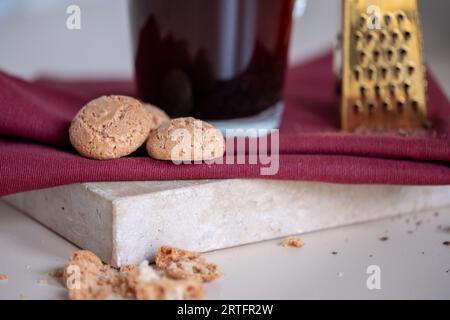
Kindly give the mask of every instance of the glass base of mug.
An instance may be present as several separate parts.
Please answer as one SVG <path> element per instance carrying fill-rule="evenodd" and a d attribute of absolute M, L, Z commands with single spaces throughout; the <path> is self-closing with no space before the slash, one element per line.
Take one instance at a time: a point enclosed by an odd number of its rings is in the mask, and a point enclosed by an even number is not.
<path fill-rule="evenodd" d="M 284 103 L 281 101 L 268 109 L 256 115 L 249 117 L 226 120 L 208 121 L 216 127 L 227 137 L 260 137 L 265 136 L 270 133 L 270 130 L 279 128 L 284 108 Z"/>

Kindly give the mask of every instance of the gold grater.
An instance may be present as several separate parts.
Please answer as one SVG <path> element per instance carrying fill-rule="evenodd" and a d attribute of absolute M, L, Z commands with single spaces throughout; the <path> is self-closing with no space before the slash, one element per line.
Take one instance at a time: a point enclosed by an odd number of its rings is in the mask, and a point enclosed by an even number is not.
<path fill-rule="evenodd" d="M 421 128 L 426 122 L 426 92 L 425 69 L 422 56 L 422 40 L 419 14 L 416 0 L 343 0 L 343 12 L 341 54 L 341 95 L 341 113 L 342 129 L 347 130 L 369 129 L 374 130 L 404 129 Z"/>

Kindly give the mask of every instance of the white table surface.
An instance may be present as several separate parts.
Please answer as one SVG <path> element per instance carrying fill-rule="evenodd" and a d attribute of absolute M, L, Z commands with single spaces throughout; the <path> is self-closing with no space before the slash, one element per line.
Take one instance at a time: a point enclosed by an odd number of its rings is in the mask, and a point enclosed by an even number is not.
<path fill-rule="evenodd" d="M 224 274 L 223 278 L 207 286 L 207 297 L 213 299 L 267 299 L 366 298 L 370 299 L 387 298 L 450 298 L 450 247 L 442 245 L 446 241 L 450 241 L 450 208 L 439 210 L 438 216 L 433 212 L 335 229 L 304 235 L 305 247 L 301 249 L 286 249 L 278 246 L 278 241 L 272 241 L 219 251 L 207 254 L 208 259 L 218 263 Z M 78 33 L 69 33 L 64 29 L 66 0 L 59 2 L 62 7 L 43 12 L 40 16 L 30 15 L 17 18 L 0 18 L 0 68 L 27 78 L 44 72 L 66 76 L 105 75 L 131 76 L 132 68 L 124 1 L 114 0 L 89 2 L 89 0 L 78 1 L 82 8 L 84 19 L 83 29 Z M 19 299 L 23 295 L 30 299 L 65 299 L 65 289 L 47 273 L 62 266 L 75 246 L 0 200 L 0 272 L 8 275 L 10 280 L 0 283 L 0 299 Z M 336 3 L 328 0 L 316 0 L 308 2 L 307 15 L 295 25 L 291 57 L 296 62 L 304 60 L 316 53 L 330 47 L 334 35 Z M 450 91 L 448 24 L 445 14 L 449 2 L 433 1 L 433 5 L 422 12 L 425 35 L 425 52 L 431 68 L 449 95 Z M 381 290 L 368 290 L 366 284 L 367 277 L 366 270 L 372 264 L 381 268 Z M 40 279 L 48 279 L 48 285 L 37 284 Z M 380 241 L 379 237 L 389 236 L 389 241 Z M 123 41 L 124 45 L 117 47 L 117 41 Z"/>
<path fill-rule="evenodd" d="M 305 245 L 302 249 L 279 247 L 279 240 L 270 241 L 228 249 L 206 254 L 207 259 L 218 264 L 224 275 L 218 280 L 206 286 L 207 299 L 380 299 L 450 299 L 450 247 L 442 244 L 450 239 L 450 207 L 437 212 L 430 212 L 302 235 Z M 68 256 L 76 247 L 51 231 L 3 202 L 0 202 L 0 273 L 6 273 L 9 277 L 8 282 L 0 282 L 0 299 L 19 299 L 23 294 L 29 299 L 65 299 L 65 291 L 59 282 L 47 274 L 52 271 L 63 266 Z M 368 267 L 373 265 L 380 266 L 381 290 L 369 290 L 366 285 Z M 40 279 L 48 279 L 48 285 L 37 284 Z M 389 237 L 388 241 L 381 241 L 380 237 Z"/>

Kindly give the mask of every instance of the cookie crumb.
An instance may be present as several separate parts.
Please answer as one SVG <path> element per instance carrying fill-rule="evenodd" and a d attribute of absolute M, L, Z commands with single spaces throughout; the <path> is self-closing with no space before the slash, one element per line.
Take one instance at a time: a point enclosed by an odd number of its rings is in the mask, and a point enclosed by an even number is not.
<path fill-rule="evenodd" d="M 281 246 L 284 247 L 298 248 L 302 248 L 304 245 L 304 243 L 301 238 L 297 237 L 287 237 L 281 242 Z"/>
<path fill-rule="evenodd" d="M 168 264 L 168 268 L 163 270 L 155 270 L 146 260 L 139 265 L 126 265 L 119 270 L 101 262 L 99 258 L 91 252 L 82 250 L 76 251 L 71 255 L 63 273 L 64 283 L 68 290 L 69 298 L 73 300 L 97 300 L 115 296 L 132 299 L 145 300 L 173 300 L 204 299 L 203 281 L 211 281 L 216 274 L 210 271 L 217 271 L 217 267 L 207 263 L 197 254 L 177 249 L 175 256 L 170 255 L 164 262 Z M 183 270 L 183 277 L 176 277 L 177 273 L 171 274 L 170 267 L 174 261 L 176 256 L 180 258 L 178 262 L 185 257 L 194 257 L 191 269 Z M 78 284 L 73 283 L 73 271 L 78 271 Z"/>
<path fill-rule="evenodd" d="M 46 279 L 40 279 L 39 281 L 38 279 L 38 284 L 42 286 L 44 286 L 48 285 L 48 280 Z"/>
<path fill-rule="evenodd" d="M 72 253 L 64 269 L 63 278 L 68 291 L 69 300 L 101 300 L 107 298 L 111 293 L 111 287 L 109 283 L 114 273 L 114 269 L 107 265 L 103 265 L 102 261 L 94 254 L 92 252 L 84 250 L 78 250 Z"/>
<path fill-rule="evenodd" d="M 22 293 L 19 295 L 20 299 L 24 300 L 28 299 L 28 298 L 27 294 Z"/>
<path fill-rule="evenodd" d="M 118 281 L 113 286 L 113 291 L 123 297 L 134 298 L 138 300 L 183 300 L 200 299 L 204 298 L 204 288 L 201 282 L 194 280 L 179 280 L 169 279 L 149 265 L 148 261 L 144 261 L 137 267 L 133 265 L 127 266 L 121 269 Z"/>
<path fill-rule="evenodd" d="M 336 251 L 331 252 L 332 255 L 337 255 L 339 253 Z"/>
<path fill-rule="evenodd" d="M 382 236 L 379 240 L 383 242 L 390 240 L 389 239 L 389 237 L 385 236 L 383 238 Z"/>
<path fill-rule="evenodd" d="M 8 281 L 9 277 L 8 279 L 8 275 L 0 273 L 0 281 Z"/>
<path fill-rule="evenodd" d="M 192 279 L 207 282 L 220 278 L 221 274 L 216 264 L 206 262 L 204 258 L 202 258 L 198 252 L 191 252 L 176 248 L 165 246 L 161 246 L 156 253 L 156 265 L 159 269 L 164 270 L 169 278 L 178 279 Z"/>
<path fill-rule="evenodd" d="M 445 246 L 450 246 L 450 241 L 444 241 L 442 244 Z"/>
<path fill-rule="evenodd" d="M 57 269 L 49 273 L 50 276 L 56 279 L 61 279 L 63 276 L 64 270 L 62 269 Z"/>

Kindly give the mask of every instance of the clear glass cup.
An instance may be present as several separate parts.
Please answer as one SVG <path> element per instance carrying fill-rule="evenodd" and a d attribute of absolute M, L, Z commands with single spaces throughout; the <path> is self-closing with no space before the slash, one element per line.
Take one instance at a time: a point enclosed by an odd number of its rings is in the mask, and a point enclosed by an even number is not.
<path fill-rule="evenodd" d="M 230 119 L 252 116 L 279 104 L 282 99 L 283 86 L 288 59 L 288 52 L 294 4 L 295 0 L 132 0 L 130 4 L 130 14 L 135 50 L 135 71 L 138 90 L 141 100 L 157 105 L 163 109 L 172 117 L 191 116 L 203 119 Z"/>

